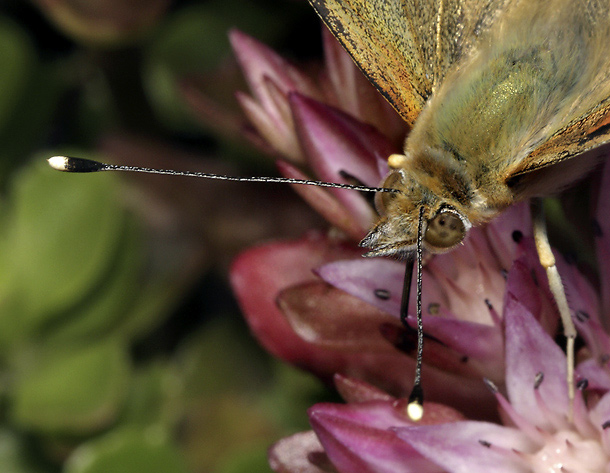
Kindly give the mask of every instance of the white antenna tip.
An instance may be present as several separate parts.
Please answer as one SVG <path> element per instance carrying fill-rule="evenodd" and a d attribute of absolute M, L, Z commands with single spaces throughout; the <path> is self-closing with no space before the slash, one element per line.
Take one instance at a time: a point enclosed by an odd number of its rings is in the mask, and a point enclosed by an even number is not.
<path fill-rule="evenodd" d="M 55 156 L 48 159 L 49 165 L 56 170 L 65 172 L 86 173 L 108 170 L 111 166 L 99 162 L 87 159 L 62 156 Z"/>
<path fill-rule="evenodd" d="M 69 160 L 67 157 L 63 156 L 53 156 L 47 160 L 50 166 L 54 169 L 60 171 L 67 171 L 68 169 L 68 164 Z"/>
<path fill-rule="evenodd" d="M 410 402 L 407 406 L 407 415 L 412 421 L 417 422 L 422 419 L 424 413 L 424 409 L 422 404 L 417 400 Z"/>

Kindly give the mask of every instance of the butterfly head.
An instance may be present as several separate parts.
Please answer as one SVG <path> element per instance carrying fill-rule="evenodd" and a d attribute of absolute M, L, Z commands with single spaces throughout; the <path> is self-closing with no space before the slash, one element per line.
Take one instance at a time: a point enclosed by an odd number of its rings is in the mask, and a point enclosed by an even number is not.
<path fill-rule="evenodd" d="M 359 245 L 370 249 L 365 256 L 402 256 L 415 250 L 418 236 L 418 221 L 420 214 L 420 207 L 425 208 L 422 214 L 423 222 L 423 231 L 422 238 L 425 249 L 432 253 L 443 253 L 459 245 L 464 239 L 471 226 L 469 219 L 459 210 L 457 205 L 441 198 L 416 178 L 415 174 L 403 169 L 395 169 L 387 176 L 381 187 L 401 190 L 398 192 L 377 193 L 376 198 L 376 207 L 381 217 Z"/>

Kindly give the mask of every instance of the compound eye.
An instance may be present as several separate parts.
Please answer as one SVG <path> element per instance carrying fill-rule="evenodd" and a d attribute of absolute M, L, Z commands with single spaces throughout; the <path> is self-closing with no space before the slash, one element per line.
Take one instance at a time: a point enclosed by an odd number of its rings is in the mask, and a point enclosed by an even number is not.
<path fill-rule="evenodd" d="M 427 244 L 435 249 L 442 251 L 453 247 L 460 243 L 464 238 L 466 234 L 466 228 L 464 223 L 457 213 L 451 210 L 444 210 L 439 213 L 432 219 L 428 223 L 424 239 Z"/>
<path fill-rule="evenodd" d="M 388 209 L 398 194 L 389 192 L 382 192 L 376 194 L 375 199 L 375 204 L 376 208 L 380 215 L 385 215 Z M 385 188 L 401 188 L 402 175 L 398 171 L 393 171 L 386 177 L 381 186 Z"/>

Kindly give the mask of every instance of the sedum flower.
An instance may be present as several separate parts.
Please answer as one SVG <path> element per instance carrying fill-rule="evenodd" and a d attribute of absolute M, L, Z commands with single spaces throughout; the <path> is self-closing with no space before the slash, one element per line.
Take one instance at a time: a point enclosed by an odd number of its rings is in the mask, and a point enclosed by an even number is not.
<path fill-rule="evenodd" d="M 336 372 L 367 381 L 401 397 L 411 389 L 415 338 L 413 331 L 405 329 L 398 320 L 404 270 L 401 262 L 383 258 L 363 259 L 357 244 L 377 218 L 370 198 L 349 190 L 294 186 L 296 191 L 333 226 L 329 233 L 311 233 L 299 241 L 272 243 L 245 252 L 234 263 L 231 276 L 233 287 L 252 330 L 266 348 L 275 355 L 330 380 Z M 504 381 L 504 354 L 503 319 L 507 297 L 518 299 L 549 334 L 555 334 L 558 324 L 557 313 L 531 239 L 529 209 L 523 205 L 514 207 L 488 225 L 471 230 L 468 239 L 458 250 L 428 258 L 423 275 L 424 329 L 428 339 L 425 347 L 424 388 L 428 399 L 451 404 L 474 418 L 494 418 L 495 406 L 479 379 L 486 377 L 501 387 Z M 368 116 L 365 107 L 353 107 L 358 119 L 346 113 L 351 100 L 358 104 L 375 100 L 360 97 L 360 87 L 338 87 L 339 81 L 312 79 L 254 40 L 234 31 L 231 39 L 252 90 L 252 96 L 239 94 L 245 110 L 260 135 L 288 159 L 277 163 L 283 176 L 301 178 L 313 176 L 329 182 L 360 183 L 376 187 L 388 171 L 386 157 L 399 149 L 394 138 L 383 132 L 383 116 L 392 131 L 393 117 L 376 112 L 385 109 L 380 105 Z M 560 257 L 560 267 L 575 314 L 588 314 L 586 342 L 600 354 L 604 352 L 595 326 L 600 326 L 597 296 L 588 282 Z M 360 74 L 330 38 L 326 37 L 326 68 L 321 77 L 348 76 L 347 70 Z"/>
<path fill-rule="evenodd" d="M 313 406 L 308 414 L 316 437 L 309 433 L 302 433 L 279 442 L 271 450 L 270 457 L 273 468 L 281 472 L 309 472 L 324 471 L 381 473 L 476 472 L 536 473 L 561 472 L 606 473 L 610 464 L 610 393 L 587 388 L 587 381 L 581 377 L 571 419 L 566 382 L 565 355 L 526 307 L 514 297 L 508 297 L 504 316 L 506 353 L 505 395 L 490 381 L 486 381 L 497 402 L 502 423 L 466 420 L 456 412 L 444 406 L 427 404 L 423 421 L 414 425 L 405 414 L 405 401 L 389 398 L 357 382 L 342 390 L 352 393 L 352 403 L 344 405 L 326 403 Z M 340 378 L 339 385 L 345 385 L 346 381 Z"/>
<path fill-rule="evenodd" d="M 553 339 L 559 329 L 557 311 L 532 240 L 529 207 L 518 204 L 487 225 L 472 229 L 463 245 L 449 253 L 427 257 L 423 273 L 423 321 L 425 336 L 423 383 L 426 398 L 424 419 L 415 425 L 407 416 L 405 397 L 411 389 L 416 344 L 413 300 L 409 309 L 409 328 L 400 324 L 399 315 L 404 272 L 403 263 L 385 258 L 366 259 L 358 245 L 377 217 L 370 197 L 342 189 L 295 186 L 295 190 L 332 225 L 328 232 L 312 231 L 300 240 L 268 243 L 242 253 L 234 263 L 230 277 L 238 299 L 255 336 L 275 355 L 334 383 L 348 404 L 317 404 L 309 412 L 312 429 L 279 441 L 269 452 L 272 469 L 282 473 L 518 472 L 609 472 L 610 386 L 610 338 L 603 327 L 610 305 L 572 263 L 557 254 L 558 265 L 583 346 L 578 355 L 578 391 L 572 413 L 567 393 L 565 356 Z M 277 164 L 283 176 L 377 186 L 388 171 L 386 156 L 400 150 L 401 134 L 396 132 L 396 116 L 369 93 L 372 89 L 351 86 L 359 73 L 330 37 L 325 36 L 326 62 L 323 74 L 311 78 L 244 34 L 235 32 L 231 38 L 253 95 L 240 94 L 240 102 L 258 134 L 282 159 Z M 610 202 L 610 166 L 606 166 L 602 180 L 595 228 L 600 259 L 609 254 L 606 202 Z M 607 265 L 600 262 L 600 283 L 604 290 L 610 286 Z"/>
<path fill-rule="evenodd" d="M 290 97 L 293 92 L 298 92 L 302 95 L 330 105 L 341 110 L 360 121 L 384 130 L 386 135 L 397 145 L 401 145 L 405 132 L 405 124 L 389 105 L 375 90 L 354 64 L 351 59 L 327 31 L 322 32 L 325 52 L 325 67 L 322 73 L 315 77 L 306 74 L 270 49 L 256 40 L 237 30 L 233 30 L 230 34 L 231 43 L 250 88 L 252 96 L 239 92 L 237 96 L 245 113 L 260 135 L 276 152 L 295 163 L 305 164 L 304 152 L 300 147 L 294 116 L 291 110 Z"/>

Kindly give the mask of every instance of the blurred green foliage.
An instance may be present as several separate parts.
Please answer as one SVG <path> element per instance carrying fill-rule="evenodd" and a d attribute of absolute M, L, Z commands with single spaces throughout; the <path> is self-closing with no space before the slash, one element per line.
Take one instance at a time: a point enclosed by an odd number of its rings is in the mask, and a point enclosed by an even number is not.
<path fill-rule="evenodd" d="M 179 229 L 195 226 L 177 216 L 179 205 L 170 196 L 181 191 L 182 182 L 125 180 L 110 174 L 74 176 L 54 172 L 43 159 L 58 152 L 112 160 L 103 144 L 111 136 L 137 136 L 138 141 L 196 151 L 218 160 L 250 161 L 259 155 L 196 119 L 179 93 L 184 80 L 194 79 L 230 113 L 237 110 L 231 94 L 242 78 L 234 73 L 230 81 L 217 81 L 217 72 L 232 61 L 226 31 L 235 25 L 265 41 L 295 50 L 301 48 L 291 35 L 304 21 L 317 24 L 306 5 L 286 0 L 216 0 L 167 3 L 153 19 L 119 31 L 111 45 L 85 33 L 108 20 L 102 13 L 83 15 L 71 2 L 54 2 L 66 11 L 49 11 L 54 3 L 14 1 L 3 2 L 0 12 L 0 390 L 0 470 L 7 473 L 188 472 L 268 472 L 265 449 L 282 435 L 307 428 L 305 409 L 325 392 L 314 379 L 270 360 L 252 340 L 227 292 L 224 270 L 196 233 L 184 235 Z M 121 140 L 125 153 L 136 141 Z M 213 281 L 211 290 L 198 283 Z M 80 33 L 72 37 L 68 24 Z M 164 156 L 169 168 L 174 156 Z"/>

